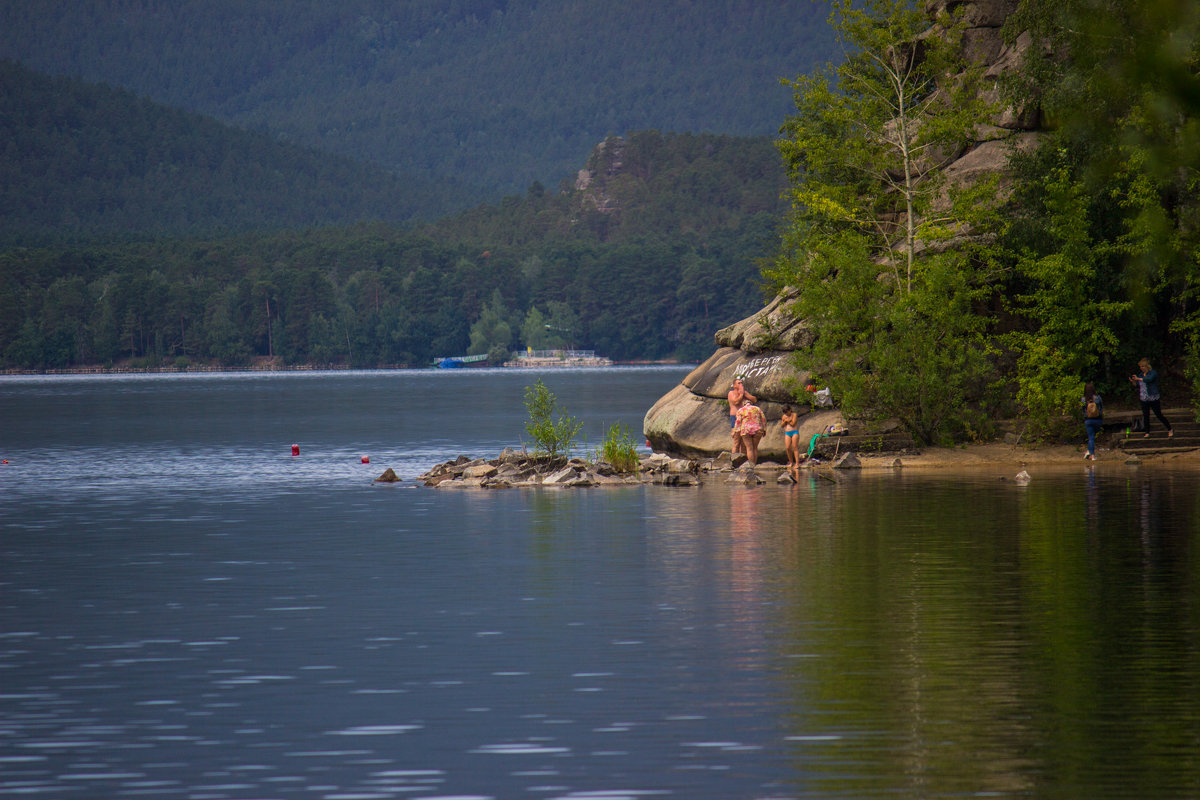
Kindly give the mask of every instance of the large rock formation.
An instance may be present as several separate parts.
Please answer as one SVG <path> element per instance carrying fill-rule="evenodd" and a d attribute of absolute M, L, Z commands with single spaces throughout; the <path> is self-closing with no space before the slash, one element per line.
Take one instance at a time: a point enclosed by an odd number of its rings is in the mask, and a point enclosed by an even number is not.
<path fill-rule="evenodd" d="M 809 376 L 797 371 L 790 355 L 812 344 L 815 332 L 786 310 L 797 294 L 787 291 L 756 314 L 715 334 L 718 350 L 648 411 L 643 425 L 646 438 L 656 450 L 689 457 L 705 457 L 732 447 L 726 394 L 735 376 L 744 375 L 747 390 L 758 397 L 768 421 L 768 432 L 760 444 L 760 459 L 784 459 L 784 438 L 778 422 L 785 404 L 791 404 L 801 415 L 801 441 L 806 445 L 811 435 L 842 419 L 836 410 L 813 407 L 810 394 L 805 389 Z M 926 0 L 925 9 L 931 20 L 944 10 L 960 11 L 968 22 L 962 44 L 969 58 L 985 70 L 984 97 L 998 102 L 1000 77 L 1019 67 L 1032 41 L 1027 32 L 1008 45 L 1000 29 L 1016 9 L 1019 0 Z M 949 185 L 965 185 L 991 173 L 1003 176 L 1011 150 L 1036 146 L 1040 116 L 1037 104 L 1019 108 L 997 104 L 999 109 L 989 122 L 978 127 L 974 143 L 942 166 Z M 938 25 L 932 25 L 926 36 L 939 36 Z"/>
<path fill-rule="evenodd" d="M 747 390 L 756 397 L 768 421 L 767 432 L 759 446 L 761 459 L 786 460 L 783 434 L 778 422 L 786 405 L 791 405 L 800 415 L 801 438 L 806 447 L 810 437 L 842 418 L 836 410 L 813 408 L 811 396 L 805 389 L 808 376 L 795 368 L 791 354 L 812 343 L 813 336 L 804 323 L 788 314 L 784 308 L 796 295 L 785 292 L 757 314 L 718 332 L 714 338 L 720 349 L 683 379 L 680 385 L 656 402 L 644 419 L 644 435 L 655 450 L 688 457 L 706 457 L 732 448 L 727 394 L 735 377 L 742 376 Z M 799 403 L 796 396 L 807 398 Z"/>

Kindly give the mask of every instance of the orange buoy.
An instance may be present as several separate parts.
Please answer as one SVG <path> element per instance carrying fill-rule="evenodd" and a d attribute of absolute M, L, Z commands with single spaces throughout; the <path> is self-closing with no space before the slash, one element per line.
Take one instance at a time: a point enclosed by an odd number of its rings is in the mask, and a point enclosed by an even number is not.
<path fill-rule="evenodd" d="M 291 452 L 292 456 L 298 456 L 300 453 L 300 449 L 298 444 L 291 444 Z"/>

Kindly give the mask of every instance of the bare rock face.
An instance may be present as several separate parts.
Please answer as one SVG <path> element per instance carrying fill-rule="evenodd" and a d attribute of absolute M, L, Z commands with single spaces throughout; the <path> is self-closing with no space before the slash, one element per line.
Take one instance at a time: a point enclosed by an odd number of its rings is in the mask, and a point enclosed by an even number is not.
<path fill-rule="evenodd" d="M 790 352 L 809 347 L 815 338 L 810 328 L 802 321 L 788 313 L 787 308 L 799 295 L 795 290 L 788 290 L 775 297 L 768 305 L 755 315 L 717 332 L 715 338 L 718 345 L 744 350 L 748 353 L 767 353 Z"/>
<path fill-rule="evenodd" d="M 735 377 L 742 376 L 747 391 L 755 397 L 767 420 L 767 431 L 759 445 L 759 459 L 786 460 L 785 438 L 779 423 L 785 406 L 790 405 L 799 415 L 799 437 L 806 448 L 810 437 L 842 419 L 839 411 L 812 407 L 812 395 L 804 390 L 808 375 L 797 370 L 791 358 L 793 350 L 768 350 L 752 351 L 732 346 L 724 346 L 686 376 L 680 384 L 657 401 L 646 415 L 643 428 L 647 440 L 656 451 L 692 458 L 704 458 L 732 449 L 732 439 L 727 395 Z M 746 331 L 755 331 L 761 314 L 723 330 L 717 339 L 744 342 Z M 793 329 L 801 336 L 802 325 L 796 324 Z M 809 398 L 804 402 L 795 400 L 797 394 Z"/>

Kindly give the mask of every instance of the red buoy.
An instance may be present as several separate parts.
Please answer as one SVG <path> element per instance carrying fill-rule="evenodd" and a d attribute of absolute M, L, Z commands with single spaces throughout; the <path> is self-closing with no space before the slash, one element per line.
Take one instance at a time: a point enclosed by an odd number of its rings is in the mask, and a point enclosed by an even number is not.
<path fill-rule="evenodd" d="M 292 456 L 298 456 L 300 453 L 300 449 L 298 444 L 291 444 L 291 452 Z"/>
<path fill-rule="evenodd" d="M 370 462 L 369 456 L 365 455 L 364 454 L 361 458 L 361 463 L 365 464 L 369 464 Z"/>

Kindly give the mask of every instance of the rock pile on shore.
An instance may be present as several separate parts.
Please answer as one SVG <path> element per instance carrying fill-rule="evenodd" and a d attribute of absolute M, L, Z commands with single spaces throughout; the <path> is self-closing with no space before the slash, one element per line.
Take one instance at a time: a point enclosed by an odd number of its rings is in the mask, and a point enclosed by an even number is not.
<path fill-rule="evenodd" d="M 513 448 L 507 448 L 495 459 L 472 459 L 465 455 L 437 465 L 418 478 L 426 486 L 448 489 L 457 488 L 576 487 L 651 484 L 674 486 L 696 486 L 708 480 L 721 480 L 728 483 L 756 485 L 768 482 L 789 483 L 794 482 L 784 466 L 773 462 L 762 462 L 755 466 L 748 465 L 744 456 L 723 452 L 713 458 L 699 459 L 675 458 L 659 453 L 642 456 L 635 472 L 621 472 L 604 461 L 593 463 L 577 458 L 539 456 Z M 854 468 L 859 465 L 850 453 L 847 458 L 831 465 L 836 468 Z M 376 480 L 389 482 L 386 473 Z"/>

